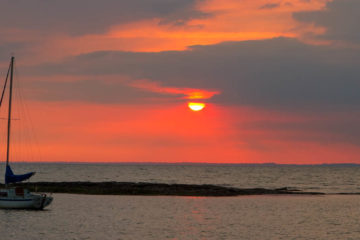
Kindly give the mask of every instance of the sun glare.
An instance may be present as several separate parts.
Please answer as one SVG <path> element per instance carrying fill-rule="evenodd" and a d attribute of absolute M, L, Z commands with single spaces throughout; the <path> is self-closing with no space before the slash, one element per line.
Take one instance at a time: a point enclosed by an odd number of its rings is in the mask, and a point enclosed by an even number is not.
<path fill-rule="evenodd" d="M 203 103 L 198 103 L 190 102 L 189 104 L 188 102 L 188 107 L 193 111 L 201 111 L 205 106 L 205 104 Z"/>

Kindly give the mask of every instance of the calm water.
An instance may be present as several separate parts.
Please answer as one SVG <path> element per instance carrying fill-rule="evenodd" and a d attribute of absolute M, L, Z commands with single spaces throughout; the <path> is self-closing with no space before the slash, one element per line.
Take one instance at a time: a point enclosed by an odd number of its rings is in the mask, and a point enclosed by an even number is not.
<path fill-rule="evenodd" d="M 317 239 L 360 239 L 359 221 L 360 217 L 360 198 L 356 196 L 343 196 L 335 195 L 318 197 L 286 196 L 207 198 L 175 197 L 114 196 L 105 196 L 54 194 L 55 200 L 52 206 L 46 211 L 0 210 L 0 231 L 2 240 L 43 239 L 61 240 L 72 239 L 100 239 L 104 240 L 129 239 L 212 239 L 216 240 L 223 239 L 229 240 L 246 239 L 252 240 L 275 239 Z"/>
<path fill-rule="evenodd" d="M 202 197 L 128 196 L 98 196 L 88 195 L 54 194 L 55 200 L 46 211 L 0 210 L 0 240 L 25 239 L 110 239 L 250 239 L 360 239 L 360 195 L 292 196 L 256 196 L 234 197 Z M 243 187 L 276 187 L 291 186 L 306 190 L 314 190 L 326 192 L 360 192 L 358 185 L 360 178 L 359 167 L 291 166 L 204 166 L 133 165 L 44 164 L 13 164 L 14 171 L 21 172 L 35 169 L 37 173 L 32 181 L 122 181 L 184 183 L 204 183 Z"/>

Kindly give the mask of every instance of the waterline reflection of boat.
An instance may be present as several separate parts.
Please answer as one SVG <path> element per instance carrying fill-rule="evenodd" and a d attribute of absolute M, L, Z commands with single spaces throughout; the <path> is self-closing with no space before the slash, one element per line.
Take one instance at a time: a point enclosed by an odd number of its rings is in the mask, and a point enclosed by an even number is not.
<path fill-rule="evenodd" d="M 10 151 L 11 123 L 12 101 L 13 82 L 14 62 L 14 57 L 12 57 L 6 78 L 0 101 L 0 108 L 4 97 L 4 94 L 9 80 L 9 101 L 7 131 L 7 144 L 6 159 L 5 182 L 5 188 L 0 189 L 0 208 L 15 209 L 42 209 L 47 206 L 52 202 L 53 198 L 54 197 L 48 196 L 45 194 L 35 194 L 31 193 L 26 189 L 19 187 L 9 186 L 14 183 L 23 181 L 28 179 L 36 173 L 32 172 L 20 175 L 15 175 L 12 170 L 9 164 Z"/>

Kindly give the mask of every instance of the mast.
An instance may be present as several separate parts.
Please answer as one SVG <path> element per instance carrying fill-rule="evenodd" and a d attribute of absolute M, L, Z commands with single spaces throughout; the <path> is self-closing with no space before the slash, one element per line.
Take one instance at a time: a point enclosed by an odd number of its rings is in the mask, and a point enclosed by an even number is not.
<path fill-rule="evenodd" d="M 10 144 L 10 139 L 11 121 L 11 114 L 12 100 L 12 96 L 13 78 L 14 61 L 14 57 L 11 58 L 10 71 L 10 84 L 9 89 L 10 93 L 9 94 L 9 100 L 8 117 L 8 122 L 7 139 L 7 151 L 6 166 L 10 165 L 9 164 L 9 160 Z"/>

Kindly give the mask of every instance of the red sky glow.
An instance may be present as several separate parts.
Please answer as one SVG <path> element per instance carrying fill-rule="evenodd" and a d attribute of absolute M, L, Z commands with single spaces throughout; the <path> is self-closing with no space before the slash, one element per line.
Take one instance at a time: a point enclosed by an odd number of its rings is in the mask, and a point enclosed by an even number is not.
<path fill-rule="evenodd" d="M 20 81 L 23 100 L 30 118 L 41 158 L 14 157 L 14 161 L 77 162 L 145 162 L 258 163 L 272 162 L 283 164 L 360 163 L 360 108 L 359 85 L 360 75 L 360 40 L 355 19 L 360 20 L 357 12 L 348 11 L 360 7 L 357 0 L 278 0 L 187 0 L 169 1 L 165 0 L 107 1 L 82 0 L 75 2 L 63 0 L 47 4 L 40 2 L 35 6 L 29 3 L 7 2 L 0 12 L 0 30 L 0 69 L 4 80 L 11 54 L 16 56 L 16 80 Z M 14 150 L 33 140 L 13 137 Z M 205 103 L 201 111 L 190 111 L 188 102 Z M 14 136 L 26 130 L 19 114 L 20 122 L 15 124 Z M 10 21 L 9 7 L 19 12 L 17 21 Z M 0 116 L 5 118 L 6 112 L 1 109 Z"/>

